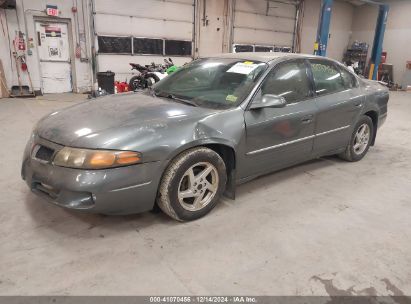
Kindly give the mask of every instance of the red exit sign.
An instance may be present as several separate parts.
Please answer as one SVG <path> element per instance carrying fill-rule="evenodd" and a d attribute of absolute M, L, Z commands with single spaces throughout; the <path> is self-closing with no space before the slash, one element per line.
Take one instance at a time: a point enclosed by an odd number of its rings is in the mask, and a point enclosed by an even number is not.
<path fill-rule="evenodd" d="M 47 5 L 46 8 L 46 14 L 50 16 L 53 16 L 57 17 L 59 13 L 57 6 L 49 5 Z"/>

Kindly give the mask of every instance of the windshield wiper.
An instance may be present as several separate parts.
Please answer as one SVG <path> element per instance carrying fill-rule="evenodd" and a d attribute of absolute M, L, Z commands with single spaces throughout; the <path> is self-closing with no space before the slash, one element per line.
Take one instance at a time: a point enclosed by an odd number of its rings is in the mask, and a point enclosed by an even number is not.
<path fill-rule="evenodd" d="M 195 107 L 199 106 L 197 104 L 186 99 L 184 99 L 173 94 L 165 92 L 155 92 L 155 90 L 152 90 L 152 94 L 157 97 L 161 97 L 171 99 L 177 102 L 178 102 L 190 105 Z"/>

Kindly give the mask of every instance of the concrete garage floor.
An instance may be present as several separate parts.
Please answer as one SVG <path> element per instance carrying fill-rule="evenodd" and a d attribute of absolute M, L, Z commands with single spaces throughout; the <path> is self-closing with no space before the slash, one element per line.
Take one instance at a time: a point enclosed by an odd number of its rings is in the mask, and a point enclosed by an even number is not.
<path fill-rule="evenodd" d="M 411 295 L 411 146 L 411 93 L 393 92 L 390 99 L 388 120 L 377 136 L 377 144 L 360 163 L 347 163 L 333 157 L 317 160 L 263 177 L 239 187 L 236 201 L 224 199 L 212 213 L 200 220 L 184 224 L 178 223 L 161 214 L 149 213 L 131 216 L 111 217 L 70 212 L 49 204 L 34 196 L 20 178 L 20 166 L 22 151 L 34 124 L 42 115 L 84 99 L 83 95 L 66 94 L 45 96 L 35 99 L 0 100 L 1 171 L 0 176 L 0 295 L 189 295 L 193 294 L 306 295 Z"/>

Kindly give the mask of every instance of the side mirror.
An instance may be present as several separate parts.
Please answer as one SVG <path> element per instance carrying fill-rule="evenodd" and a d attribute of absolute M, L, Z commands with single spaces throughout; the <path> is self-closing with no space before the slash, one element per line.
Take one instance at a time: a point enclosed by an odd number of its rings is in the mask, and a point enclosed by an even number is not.
<path fill-rule="evenodd" d="M 281 108 L 286 106 L 286 101 L 284 97 L 276 95 L 270 94 L 264 94 L 260 100 L 255 100 L 251 105 L 250 109 L 268 108 Z"/>

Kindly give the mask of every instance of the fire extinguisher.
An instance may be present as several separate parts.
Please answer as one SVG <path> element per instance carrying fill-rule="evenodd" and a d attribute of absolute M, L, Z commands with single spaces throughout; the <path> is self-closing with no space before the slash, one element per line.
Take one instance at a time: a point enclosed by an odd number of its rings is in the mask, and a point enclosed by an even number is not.
<path fill-rule="evenodd" d="M 23 55 L 21 56 L 20 57 L 21 63 L 21 67 L 22 71 L 26 71 L 27 70 L 27 66 L 25 56 Z"/>

